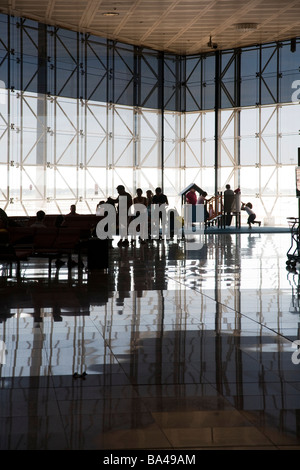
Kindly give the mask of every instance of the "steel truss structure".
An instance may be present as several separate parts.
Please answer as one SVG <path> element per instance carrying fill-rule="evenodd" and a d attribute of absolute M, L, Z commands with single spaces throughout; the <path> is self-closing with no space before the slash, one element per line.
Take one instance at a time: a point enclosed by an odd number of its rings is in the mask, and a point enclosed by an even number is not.
<path fill-rule="evenodd" d="M 37 23 L 30 20 L 0 15 L 0 205 L 11 214 L 32 214 L 42 207 L 48 212 L 67 212 L 70 204 L 76 202 L 81 212 L 94 212 L 98 201 L 115 194 L 115 187 L 122 182 L 133 195 L 138 186 L 145 190 L 162 186 L 173 206 L 180 204 L 179 192 L 194 181 L 211 195 L 223 190 L 226 183 L 241 187 L 244 199 L 250 198 L 266 223 L 284 223 L 288 211 L 297 211 L 294 186 L 294 170 L 297 165 L 297 150 L 300 146 L 298 88 L 300 47 L 292 52 L 289 41 L 203 55 L 182 57 L 144 49 Z"/>

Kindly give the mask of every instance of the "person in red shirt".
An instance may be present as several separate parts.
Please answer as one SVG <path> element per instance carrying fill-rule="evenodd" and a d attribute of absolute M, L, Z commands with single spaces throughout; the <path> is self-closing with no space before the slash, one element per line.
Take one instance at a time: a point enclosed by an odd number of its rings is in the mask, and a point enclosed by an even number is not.
<path fill-rule="evenodd" d="M 196 192 L 194 188 L 192 188 L 186 195 L 186 202 L 189 204 L 196 205 L 197 203 L 197 197 Z"/>
<path fill-rule="evenodd" d="M 196 220 L 196 211 L 197 197 L 196 192 L 194 188 L 193 188 L 186 194 L 185 199 L 186 197 L 186 203 L 193 206 L 192 209 L 192 224 L 193 222 L 193 225 Z"/>

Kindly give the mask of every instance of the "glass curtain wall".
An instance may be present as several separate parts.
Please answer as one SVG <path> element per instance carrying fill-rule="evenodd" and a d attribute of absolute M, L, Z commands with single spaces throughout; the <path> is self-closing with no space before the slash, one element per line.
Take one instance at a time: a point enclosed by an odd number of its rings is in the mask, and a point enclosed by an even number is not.
<path fill-rule="evenodd" d="M 211 196 L 224 190 L 226 184 L 241 188 L 243 202 L 251 201 L 259 218 L 266 224 L 286 224 L 286 216 L 298 216 L 298 206 L 295 194 L 295 168 L 298 164 L 300 100 L 299 66 L 300 62 L 300 43 L 293 50 L 289 41 L 195 56 L 182 57 L 109 41 L 101 38 L 40 24 L 30 20 L 0 15 L 0 205 L 10 215 L 31 215 L 41 208 L 48 213 L 68 212 L 70 204 L 76 203 L 80 213 L 94 213 L 98 202 L 116 194 L 116 186 L 123 183 L 133 195 L 139 186 L 145 191 L 160 185 L 168 196 L 171 205 L 180 208 L 180 192 L 194 181 Z"/>

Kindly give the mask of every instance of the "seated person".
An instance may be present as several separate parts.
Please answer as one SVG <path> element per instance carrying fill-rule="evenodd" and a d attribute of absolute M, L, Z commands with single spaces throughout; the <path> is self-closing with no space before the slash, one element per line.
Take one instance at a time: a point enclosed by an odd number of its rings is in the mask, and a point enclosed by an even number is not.
<path fill-rule="evenodd" d="M 70 213 L 66 215 L 66 217 L 69 216 L 75 216 L 79 215 L 76 211 L 76 204 L 75 206 L 74 204 L 70 206 Z"/>
<path fill-rule="evenodd" d="M 16 227 L 20 226 L 20 224 L 16 222 L 7 216 L 6 212 L 2 209 L 0 207 L 0 222 L 2 227 Z"/>
<path fill-rule="evenodd" d="M 61 214 L 59 214 L 56 218 L 55 223 L 55 227 L 59 228 L 60 227 L 63 225 L 65 219 L 63 215 Z"/>
<path fill-rule="evenodd" d="M 36 213 L 36 221 L 30 226 L 32 227 L 41 228 L 46 228 L 45 219 L 45 212 L 41 210 Z"/>
<path fill-rule="evenodd" d="M 2 209 L 0 207 L 0 216 L 1 228 L 6 228 L 9 224 L 8 216 L 7 216 L 6 212 Z"/>

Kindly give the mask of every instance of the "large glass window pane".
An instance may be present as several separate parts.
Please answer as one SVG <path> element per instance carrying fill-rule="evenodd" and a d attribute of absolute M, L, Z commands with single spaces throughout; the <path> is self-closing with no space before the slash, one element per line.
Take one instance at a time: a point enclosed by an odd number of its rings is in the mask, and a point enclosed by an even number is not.
<path fill-rule="evenodd" d="M 119 107 L 115 106 L 112 111 L 112 115 L 111 116 L 113 121 L 112 128 L 113 129 L 112 136 L 112 164 L 116 167 L 133 167 L 135 163 L 135 153 L 134 138 L 135 134 L 134 127 L 134 113 L 132 108 Z"/>
<path fill-rule="evenodd" d="M 300 106 L 297 102 L 296 104 L 283 106 L 280 109 L 280 132 L 285 135 L 290 134 L 299 134 L 300 130 Z"/>
<path fill-rule="evenodd" d="M 137 155 L 136 159 L 137 165 L 143 169 L 151 167 L 158 167 L 161 165 L 160 160 L 160 139 L 161 117 L 159 113 L 155 110 L 151 111 L 146 109 L 142 109 L 138 116 L 140 129 L 139 132 L 139 137 L 138 141 L 139 143 Z"/>
<path fill-rule="evenodd" d="M 202 89 L 201 85 L 202 73 L 202 60 L 198 57 L 191 58 L 187 58 L 185 62 L 186 66 L 185 99 L 185 107 L 186 111 L 200 110 L 202 106 Z"/>
<path fill-rule="evenodd" d="M 278 73 L 278 56 L 277 52 L 278 50 L 277 45 L 271 45 L 269 46 L 262 46 L 261 51 L 261 69 L 260 73 L 261 81 L 261 104 L 267 104 L 276 103 L 278 98 L 278 89 L 277 85 Z"/>
<path fill-rule="evenodd" d="M 280 91 L 280 102 L 287 103 L 297 99 L 299 101 L 299 94 L 296 89 L 299 89 L 299 74 L 300 52 L 300 48 L 298 43 L 294 52 L 291 51 L 291 44 L 290 42 L 284 43 L 280 49 Z"/>
<path fill-rule="evenodd" d="M 176 113 L 164 113 L 164 159 L 163 164 L 165 168 L 177 168 L 181 165 L 180 154 L 180 119 L 180 115 Z"/>
<path fill-rule="evenodd" d="M 259 49 L 246 49 L 241 51 L 241 71 L 240 106 L 250 106 L 254 104 L 259 102 L 259 83 L 257 73 L 259 70 Z"/>
<path fill-rule="evenodd" d="M 108 152 L 107 144 L 108 140 L 107 136 L 108 116 L 108 111 L 106 103 L 87 102 L 85 108 L 85 138 L 84 143 L 85 147 L 83 151 L 85 155 L 85 165 L 89 167 L 106 167 L 108 163 L 107 158 L 107 150 Z"/>
<path fill-rule="evenodd" d="M 86 99 L 102 102 L 106 102 L 108 100 L 107 95 L 107 81 L 108 77 L 107 52 L 107 46 L 105 41 L 100 38 L 90 37 L 86 40 L 85 58 L 86 60 Z"/>
<path fill-rule="evenodd" d="M 245 138 L 241 138 L 240 145 L 240 164 L 243 166 L 252 166 L 259 163 L 259 139 L 254 137 L 243 137 Z"/>
<path fill-rule="evenodd" d="M 113 70 L 113 82 L 111 83 L 112 89 L 112 99 L 114 103 L 132 106 L 134 103 L 134 48 L 129 46 L 128 45 L 128 49 L 124 48 L 120 46 L 113 49 L 113 60 L 112 64 Z"/>
<path fill-rule="evenodd" d="M 170 56 L 166 55 L 164 58 L 164 80 L 163 97 L 164 99 L 163 108 L 167 110 L 175 111 L 179 111 L 179 107 L 180 89 L 178 77 L 179 72 L 180 68 L 180 59 L 175 56 Z"/>
<path fill-rule="evenodd" d="M 8 79 L 8 67 L 9 69 L 8 54 L 9 43 L 8 34 L 8 17 L 5 15 L 0 15 L 0 90 L 9 88 Z M 1 98 L 0 100 L 0 106 L 1 104 Z"/>
<path fill-rule="evenodd" d="M 62 30 L 58 30 L 55 34 L 55 69 L 56 73 L 55 78 L 55 88 L 54 95 L 76 98 L 78 97 L 78 55 L 78 36 L 76 32 Z"/>
<path fill-rule="evenodd" d="M 151 54 L 143 51 L 140 62 L 140 93 L 139 104 L 141 107 L 154 108 L 158 108 L 162 105 L 159 102 L 159 96 L 161 95 L 159 92 L 159 57 L 152 52 Z"/>
<path fill-rule="evenodd" d="M 215 108 L 215 56 L 206 56 L 203 61 L 203 80 L 202 84 L 203 90 L 202 89 L 203 97 L 203 102 L 202 109 L 206 110 Z"/>
<path fill-rule="evenodd" d="M 9 136 L 8 132 L 9 122 L 8 105 L 9 99 L 9 95 L 8 91 L 4 88 L 0 88 L 0 144 L 1 148 L 0 157 L 0 163 L 8 163 L 8 142 L 9 142 L 8 138 Z"/>
<path fill-rule="evenodd" d="M 221 54 L 221 90 L 220 103 L 222 108 L 232 107 L 237 105 L 236 101 L 237 95 L 237 91 L 236 70 L 236 66 L 237 54 L 233 51 L 226 51 Z"/>
<path fill-rule="evenodd" d="M 259 126 L 259 114 L 257 108 L 252 108 L 254 109 L 242 109 L 240 115 L 240 134 L 242 137 L 249 136 L 253 136 L 258 132 Z"/>

